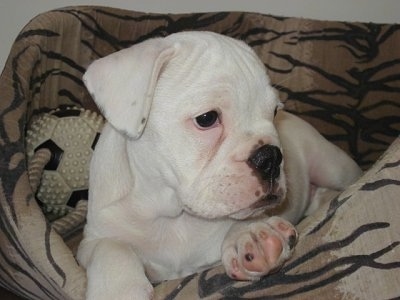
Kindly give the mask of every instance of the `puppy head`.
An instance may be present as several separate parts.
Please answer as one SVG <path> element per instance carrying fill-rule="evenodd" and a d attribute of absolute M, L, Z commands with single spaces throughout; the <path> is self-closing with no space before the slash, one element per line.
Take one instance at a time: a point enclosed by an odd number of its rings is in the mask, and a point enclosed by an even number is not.
<path fill-rule="evenodd" d="M 153 190 L 160 190 L 160 199 L 167 197 L 162 187 L 168 187 L 176 201 L 172 204 L 200 217 L 213 218 L 228 216 L 241 219 L 261 212 L 267 207 L 279 203 L 286 191 L 278 137 L 273 121 L 276 111 L 281 105 L 269 82 L 264 66 L 253 51 L 242 42 L 213 33 L 205 32 L 185 32 L 171 35 L 165 38 L 152 39 L 94 62 L 89 68 L 84 77 L 85 84 L 105 116 L 114 128 L 126 136 L 131 169 L 147 179 L 141 183 L 154 186 Z"/>

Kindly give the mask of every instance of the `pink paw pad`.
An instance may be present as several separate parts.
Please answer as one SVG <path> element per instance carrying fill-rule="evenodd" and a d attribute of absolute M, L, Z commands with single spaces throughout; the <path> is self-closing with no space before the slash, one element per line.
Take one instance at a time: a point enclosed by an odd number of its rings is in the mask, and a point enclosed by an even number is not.
<path fill-rule="evenodd" d="M 228 273 L 232 278 L 240 280 L 255 280 L 278 269 L 289 258 L 296 243 L 298 235 L 293 225 L 279 217 L 273 217 L 266 220 L 250 224 L 247 231 L 240 232 L 237 236 L 235 245 L 231 251 L 227 251 L 227 254 L 230 258 L 228 266 L 224 263 Z M 223 262 L 227 260 L 223 258 Z"/>

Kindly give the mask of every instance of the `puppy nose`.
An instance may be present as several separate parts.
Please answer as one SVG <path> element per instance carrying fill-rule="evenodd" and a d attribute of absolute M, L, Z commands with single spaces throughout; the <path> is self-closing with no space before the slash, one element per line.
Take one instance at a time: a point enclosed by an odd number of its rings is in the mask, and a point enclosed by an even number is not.
<path fill-rule="evenodd" d="M 274 180 L 278 178 L 280 174 L 280 165 L 282 161 L 282 155 L 280 150 L 277 146 L 271 145 L 263 145 L 255 151 L 251 155 L 248 160 L 249 164 L 257 170 L 261 175 L 263 180 Z"/>

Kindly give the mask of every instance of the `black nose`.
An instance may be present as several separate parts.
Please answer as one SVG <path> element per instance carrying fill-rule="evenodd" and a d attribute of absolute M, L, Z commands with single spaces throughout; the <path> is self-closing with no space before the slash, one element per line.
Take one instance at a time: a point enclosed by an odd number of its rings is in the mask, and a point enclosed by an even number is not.
<path fill-rule="evenodd" d="M 261 175 L 263 180 L 274 180 L 278 178 L 280 174 L 280 165 L 282 161 L 282 155 L 280 150 L 277 146 L 269 145 L 264 145 L 259 148 L 253 153 L 251 155 L 248 160 L 249 164 L 257 170 Z"/>

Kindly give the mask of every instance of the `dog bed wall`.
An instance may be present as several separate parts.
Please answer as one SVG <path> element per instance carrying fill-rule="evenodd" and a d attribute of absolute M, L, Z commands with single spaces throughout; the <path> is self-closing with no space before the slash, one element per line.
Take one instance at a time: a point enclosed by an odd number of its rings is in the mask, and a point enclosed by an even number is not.
<path fill-rule="evenodd" d="M 287 18 L 244 12 L 230 12 L 187 14 L 152 14 L 102 7 L 68 7 L 39 15 L 26 25 L 16 39 L 0 78 L 0 286 L 28 299 L 84 299 L 86 281 L 85 272 L 76 262 L 73 251 L 80 236 L 60 237 L 46 219 L 36 201 L 28 179 L 25 145 L 25 130 L 30 119 L 43 109 L 52 109 L 67 103 L 98 111 L 82 84 L 82 75 L 91 61 L 149 38 L 186 30 L 210 30 L 241 39 L 253 47 L 264 62 L 271 79 L 287 109 L 310 122 L 329 139 L 350 154 L 366 171 L 365 175 L 356 183 L 299 224 L 300 240 L 293 257 L 279 272 L 266 277 L 258 282 L 236 282 L 229 279 L 219 267 L 178 280 L 161 283 L 156 286 L 156 299 L 230 299 L 253 298 L 271 299 L 290 297 L 296 298 L 353 299 L 390 299 L 400 296 L 400 230 L 400 142 L 398 136 L 400 129 L 400 26 L 395 24 L 381 24 L 311 20 L 296 18 Z"/>

